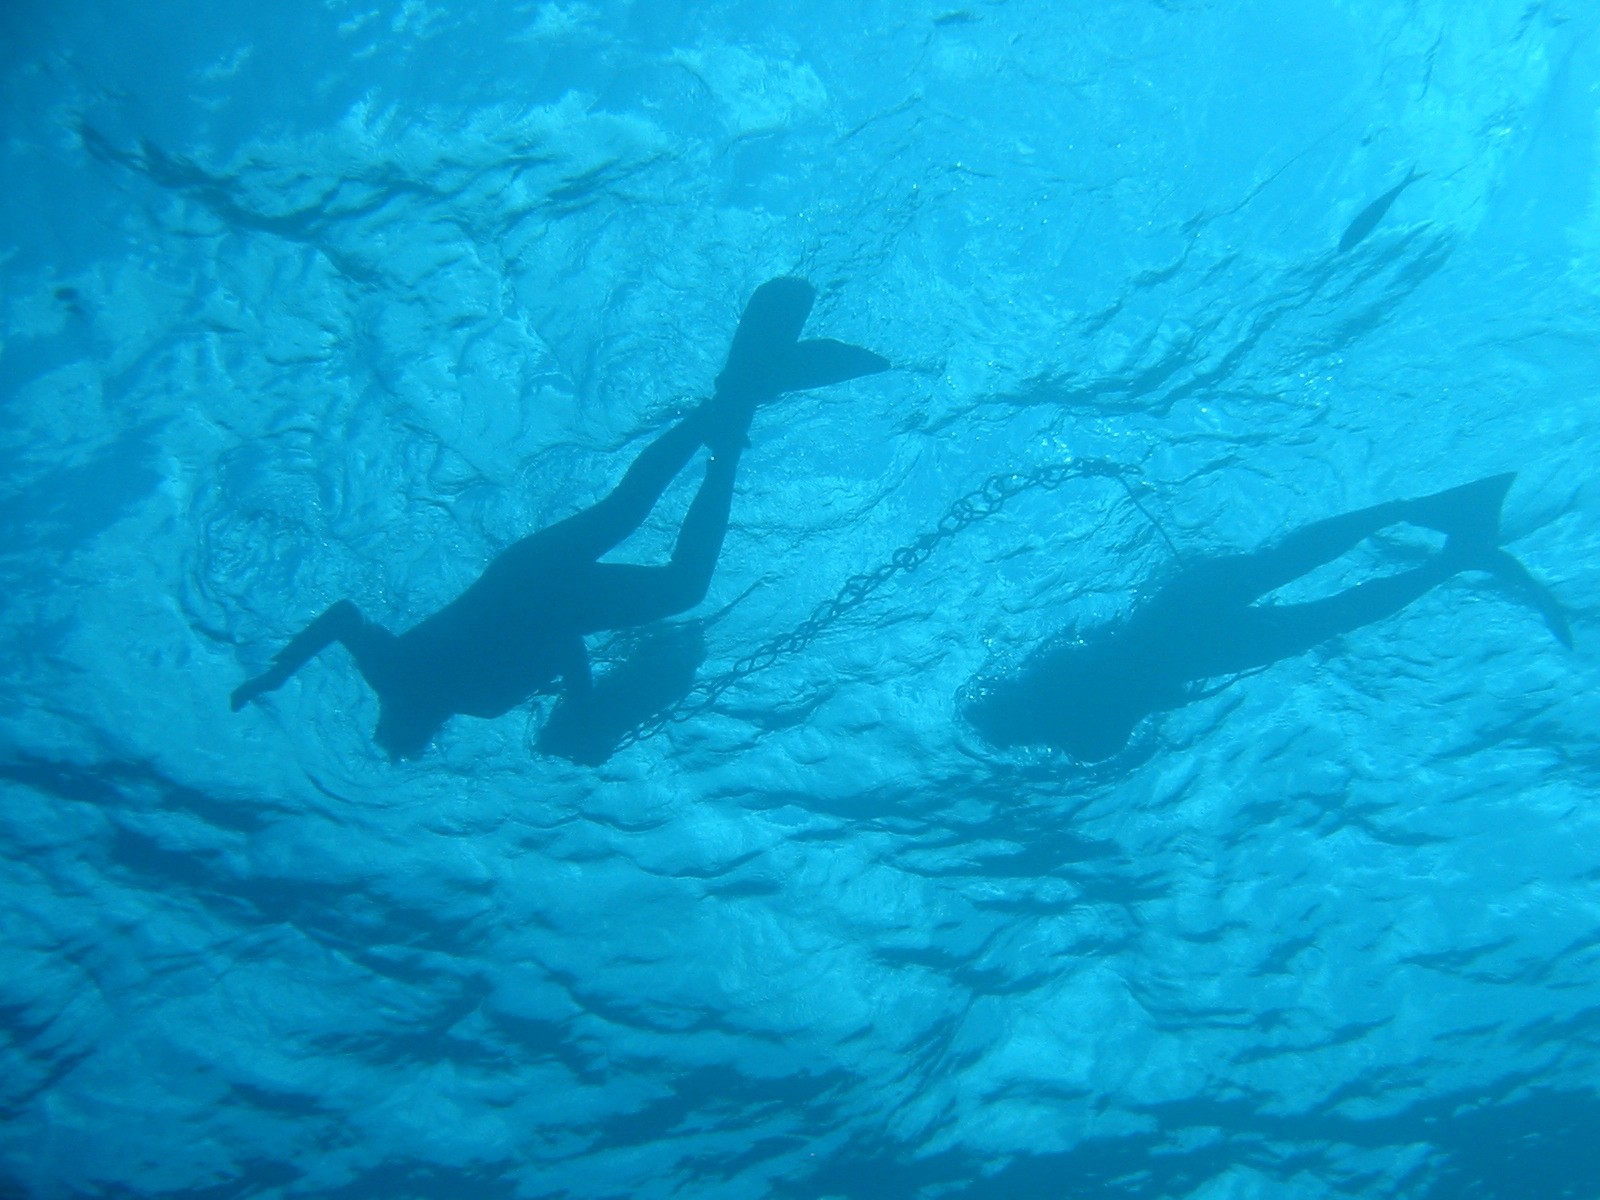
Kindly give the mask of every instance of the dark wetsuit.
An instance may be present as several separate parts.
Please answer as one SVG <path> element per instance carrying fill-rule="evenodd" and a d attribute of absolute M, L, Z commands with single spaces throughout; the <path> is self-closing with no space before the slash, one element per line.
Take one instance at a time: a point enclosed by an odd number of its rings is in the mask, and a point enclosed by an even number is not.
<path fill-rule="evenodd" d="M 518 541 L 494 559 L 476 582 L 446 607 L 399 636 L 367 620 L 348 599 L 335 604 L 291 640 L 266 672 L 240 686 L 231 697 L 234 709 L 277 687 L 333 641 L 345 644 L 381 702 L 377 742 L 396 757 L 418 754 L 452 713 L 495 718 L 562 681 L 567 710 L 581 712 L 591 684 L 584 635 L 646 624 L 691 609 L 705 598 L 727 529 L 736 469 L 756 407 L 781 392 L 825 385 L 887 369 L 887 361 L 869 351 L 827 339 L 797 340 L 815 295 L 802 279 L 777 279 L 756 290 L 741 320 L 714 397 L 647 446 L 610 495 L 588 509 Z M 685 517 L 669 564 L 657 567 L 603 563 L 598 560 L 637 530 L 670 483 L 703 444 L 713 449 L 704 480 Z"/>
<path fill-rule="evenodd" d="M 1391 502 L 1313 523 L 1260 551 L 1201 560 L 1181 567 L 1177 575 L 1124 619 L 1090 641 L 1061 643 L 1037 653 L 1014 678 L 986 681 L 966 707 L 967 718 L 995 745 L 1050 744 L 1088 762 L 1106 758 L 1122 749 L 1141 717 L 1186 704 L 1199 681 L 1241 674 L 1306 651 L 1331 638 L 1392 615 L 1452 576 L 1466 569 L 1493 570 L 1524 590 L 1543 612 L 1559 639 L 1570 645 L 1570 635 L 1556 605 L 1509 554 L 1494 547 L 1500 504 L 1513 477 L 1506 474 L 1420 500 Z M 1327 598 L 1293 605 L 1262 601 L 1263 597 L 1347 553 L 1364 539 L 1400 521 L 1433 527 L 1449 535 L 1446 547 L 1412 569 L 1366 581 Z"/>
<path fill-rule="evenodd" d="M 498 717 L 561 680 L 571 702 L 580 704 L 591 683 L 583 634 L 640 625 L 685 611 L 704 599 L 725 536 L 739 452 L 737 445 L 711 458 L 705 478 L 681 528 L 670 564 L 658 568 L 597 562 L 638 528 L 674 477 L 702 442 L 698 413 L 668 430 L 640 455 L 614 491 L 593 507 L 518 541 L 501 553 L 469 588 L 450 604 L 399 636 L 365 619 L 349 600 L 333 606 L 290 643 L 269 672 L 235 692 L 234 707 L 279 684 L 326 645 L 342 641 L 382 703 L 377 739 L 393 756 L 415 755 L 451 714 Z"/>

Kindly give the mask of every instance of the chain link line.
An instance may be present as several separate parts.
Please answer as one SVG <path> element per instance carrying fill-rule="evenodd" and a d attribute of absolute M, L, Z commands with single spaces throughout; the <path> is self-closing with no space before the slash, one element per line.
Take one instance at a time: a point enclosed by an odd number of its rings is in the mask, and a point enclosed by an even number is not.
<path fill-rule="evenodd" d="M 695 691 L 649 717 L 621 738 L 616 749 L 624 749 L 659 733 L 668 726 L 688 720 L 713 710 L 721 696 L 740 681 L 804 649 L 851 611 L 861 606 L 897 575 L 912 573 L 932 556 L 935 550 L 971 525 L 996 515 L 1014 497 L 1032 490 L 1052 490 L 1073 479 L 1088 477 L 1115 478 L 1128 487 L 1127 476 L 1137 470 L 1107 460 L 1081 459 L 1042 467 L 1030 472 L 995 474 L 972 491 L 954 501 L 933 527 L 913 541 L 896 549 L 887 561 L 872 570 L 849 577 L 833 597 L 820 603 L 808 618 L 793 629 L 775 637 L 734 662 L 729 669 L 696 687 Z"/>

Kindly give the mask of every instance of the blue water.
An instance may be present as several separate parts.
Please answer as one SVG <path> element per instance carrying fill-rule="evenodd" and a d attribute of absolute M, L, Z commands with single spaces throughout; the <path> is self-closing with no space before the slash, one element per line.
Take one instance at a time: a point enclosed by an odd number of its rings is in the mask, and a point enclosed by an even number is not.
<path fill-rule="evenodd" d="M 940 1197 L 1600 1197 L 1600 657 L 1600 408 L 1600 15 L 1577 0 L 1216 0 L 724 3 L 9 2 L 0 13 L 0 439 L 0 1195 L 24 1197 Z M 685 717 L 591 765 L 538 751 L 550 698 L 495 720 L 454 719 L 420 758 L 393 764 L 371 742 L 377 701 L 337 648 L 237 715 L 227 696 L 313 615 L 343 596 L 398 630 L 449 602 L 507 543 L 600 498 L 647 441 L 705 395 L 751 290 L 782 273 L 819 285 L 813 329 L 888 354 L 893 372 L 776 401 L 758 413 L 703 624 L 704 657 Z M 1142 723 L 1126 754 L 1089 768 L 1050 748 L 993 749 L 959 715 L 973 680 L 1009 671 L 1047 640 L 1118 619 L 1183 556 L 1247 551 L 1320 517 L 1514 470 L 1504 540 L 1569 611 L 1577 646 L 1565 651 L 1514 589 L 1463 573 L 1401 611 Z M 1126 472 L 1028 487 L 932 544 L 917 569 L 873 575 L 988 478 L 1097 458 Z M 691 470 L 620 557 L 662 562 L 694 484 Z M 1424 173 L 1344 252 L 1353 221 L 1414 169 Z M 601 635 L 589 647 L 602 676 L 633 644 Z M 1348 572 L 1422 552 L 1393 536 Z"/>

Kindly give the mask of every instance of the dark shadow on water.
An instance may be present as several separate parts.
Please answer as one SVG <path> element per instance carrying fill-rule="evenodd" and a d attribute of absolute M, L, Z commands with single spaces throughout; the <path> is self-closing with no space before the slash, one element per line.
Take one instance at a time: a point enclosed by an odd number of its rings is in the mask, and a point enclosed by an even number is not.
<path fill-rule="evenodd" d="M 697 607 L 705 600 L 728 527 L 736 475 L 757 408 L 785 393 L 826 387 L 889 369 L 889 360 L 860 347 L 828 338 L 800 338 L 817 294 L 808 281 L 784 277 L 760 285 L 744 308 L 712 396 L 657 436 L 637 455 L 615 487 L 595 504 L 506 545 L 456 599 L 399 634 L 365 617 L 351 599 L 339 600 L 310 621 L 276 653 L 267 668 L 235 689 L 229 702 L 236 711 L 274 691 L 331 645 L 342 644 L 379 701 L 376 743 L 396 761 L 423 755 L 445 723 L 455 717 L 496 718 L 542 695 L 560 694 L 559 723 L 546 748 L 588 764 L 603 761 L 640 716 L 683 694 L 701 653 L 692 642 L 661 633 L 644 639 L 650 662 L 616 669 L 596 698 L 586 637 L 642 628 Z M 609 561 L 608 556 L 638 531 L 671 484 L 705 450 L 705 474 L 682 520 L 667 564 L 648 566 Z M 623 695 L 628 685 L 645 687 L 645 698 Z"/>
<path fill-rule="evenodd" d="M 1252 1102 L 1189 1101 L 1132 1111 L 1158 1120 L 1155 1131 L 1087 1142 L 1071 1152 L 996 1160 L 951 1153 L 912 1160 L 903 1146 L 860 1139 L 814 1174 L 785 1182 L 776 1194 L 787 1197 L 837 1196 L 854 1198 L 942 1196 L 1005 1200 L 1044 1198 L 1158 1200 L 1190 1195 L 1233 1170 L 1247 1170 L 1287 1189 L 1313 1177 L 1329 1196 L 1403 1196 L 1411 1200 L 1593 1200 L 1600 1192 L 1600 1157 L 1594 1131 L 1600 1128 L 1600 1097 L 1590 1092 L 1550 1090 L 1507 1098 L 1461 1092 L 1427 1101 L 1398 1116 L 1366 1120 L 1337 1115 L 1276 1116 L 1262 1114 Z M 1421 1147 L 1420 1162 L 1397 1184 L 1388 1170 L 1394 1161 L 1415 1155 Z M 1356 1156 L 1379 1167 L 1372 1170 L 1344 1160 Z"/>
<path fill-rule="evenodd" d="M 1537 610 L 1561 645 L 1573 645 L 1566 618 L 1550 593 L 1498 543 L 1501 506 L 1514 478 L 1509 472 L 1428 496 L 1384 503 L 1310 523 L 1253 552 L 1185 559 L 1166 581 L 1146 594 L 1125 617 L 1084 639 L 1057 638 L 1034 651 L 1016 672 L 1004 677 L 976 679 L 969 684 L 962 712 L 967 723 L 991 748 L 1053 747 L 1081 763 L 1118 766 L 1145 719 L 1216 694 L 1231 682 L 1391 616 L 1461 573 L 1488 573 Z M 1277 593 L 1337 561 L 1393 526 L 1412 526 L 1444 535 L 1443 548 L 1399 569 L 1378 572 L 1344 589 L 1309 601 L 1283 602 Z"/>
<path fill-rule="evenodd" d="M 111 526 L 160 485 L 161 478 L 156 466 L 158 451 L 154 439 L 156 427 L 146 425 L 81 462 L 57 468 L 8 494 L 0 495 L 0 556 L 26 549 L 67 550 Z"/>

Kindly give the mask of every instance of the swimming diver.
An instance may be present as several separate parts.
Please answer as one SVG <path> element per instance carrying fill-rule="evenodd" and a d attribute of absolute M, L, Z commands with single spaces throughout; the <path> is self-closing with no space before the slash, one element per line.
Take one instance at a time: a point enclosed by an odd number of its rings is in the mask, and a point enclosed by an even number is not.
<path fill-rule="evenodd" d="M 779 277 L 758 287 L 743 313 L 712 397 L 648 445 L 612 492 L 593 506 L 520 540 L 500 553 L 469 588 L 447 606 L 399 636 L 367 620 L 348 598 L 329 607 L 280 651 L 267 671 L 241 685 L 231 697 L 233 710 L 278 687 L 334 641 L 344 644 L 381 704 L 375 739 L 394 759 L 418 755 L 452 714 L 494 718 L 561 684 L 563 707 L 579 711 L 593 690 L 584 635 L 646 624 L 691 608 L 704 600 L 727 528 L 735 474 L 756 407 L 782 393 L 833 384 L 888 369 L 888 360 L 862 348 L 829 339 L 798 340 L 816 295 L 809 282 Z M 702 444 L 711 452 L 705 476 L 681 526 L 669 565 L 648 567 L 597 561 L 638 528 L 666 489 Z"/>
<path fill-rule="evenodd" d="M 1038 651 L 1013 678 L 984 681 L 971 688 L 963 713 L 992 746 L 1052 745 L 1089 764 L 1110 758 L 1124 748 L 1140 719 L 1202 697 L 1201 682 L 1253 671 L 1395 613 L 1460 571 L 1489 571 L 1513 586 L 1538 608 L 1554 635 L 1568 648 L 1573 644 L 1566 620 L 1553 598 L 1498 542 L 1500 509 L 1515 475 L 1506 473 L 1420 499 L 1390 502 L 1316 522 L 1255 553 L 1196 560 L 1181 567 L 1176 577 L 1095 640 L 1060 642 Z M 1363 582 L 1333 596 L 1305 603 L 1258 602 L 1269 593 L 1338 558 L 1383 529 L 1403 522 L 1445 533 L 1445 545 L 1416 568 Z"/>

